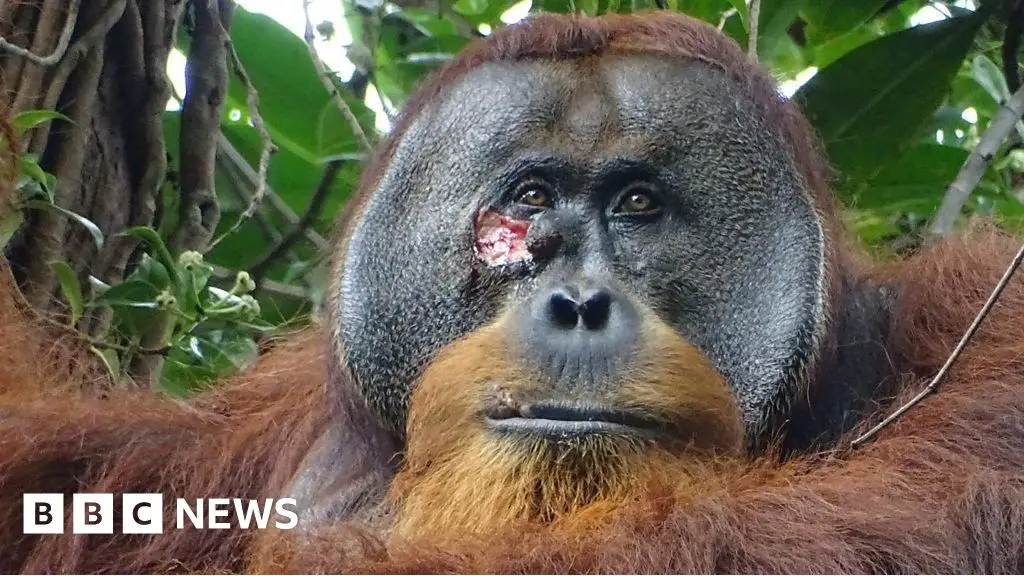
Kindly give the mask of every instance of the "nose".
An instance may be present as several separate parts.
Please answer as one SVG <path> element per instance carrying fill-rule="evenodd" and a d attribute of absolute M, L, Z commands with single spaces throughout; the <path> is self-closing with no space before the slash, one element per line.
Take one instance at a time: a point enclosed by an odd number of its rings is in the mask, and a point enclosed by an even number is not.
<path fill-rule="evenodd" d="M 534 358 L 532 364 L 553 378 L 566 384 L 605 381 L 616 371 L 621 359 L 627 358 L 635 347 L 640 331 L 640 315 L 625 293 L 611 283 L 580 282 L 563 283 L 535 293 L 529 304 L 530 312 L 517 327 L 523 352 Z"/>
<path fill-rule="evenodd" d="M 553 328 L 561 330 L 573 330 L 578 328 L 593 331 L 600 330 L 606 327 L 610 318 L 614 295 L 609 289 L 603 288 L 587 290 L 581 293 L 571 287 L 563 287 L 552 290 L 548 298 L 547 309 L 548 319 Z"/>
<path fill-rule="evenodd" d="M 629 344 L 634 340 L 638 329 L 638 315 L 630 300 L 616 287 L 608 283 L 571 282 L 540 290 L 532 299 L 528 331 L 536 344 L 545 343 L 553 344 L 557 348 L 568 346 L 582 346 L 593 351 L 610 351 Z"/>

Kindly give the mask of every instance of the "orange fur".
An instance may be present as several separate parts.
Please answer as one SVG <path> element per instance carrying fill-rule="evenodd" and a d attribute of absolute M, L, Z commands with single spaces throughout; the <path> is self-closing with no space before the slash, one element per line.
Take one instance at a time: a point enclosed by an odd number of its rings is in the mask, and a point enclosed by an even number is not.
<path fill-rule="evenodd" d="M 604 436 L 557 443 L 495 437 L 483 428 L 484 400 L 495 382 L 501 383 L 501 393 L 521 402 L 544 385 L 509 358 L 501 321 L 449 346 L 431 363 L 413 391 L 404 466 L 392 485 L 398 512 L 395 533 L 404 538 L 426 535 L 483 533 L 526 520 L 549 521 L 596 504 L 603 506 L 630 498 L 646 485 L 680 480 L 699 454 L 739 455 L 743 445 L 743 426 L 728 386 L 702 354 L 663 324 L 650 318 L 628 380 L 610 404 L 635 409 L 674 431 L 674 444 L 657 445 L 627 437 Z"/>
<path fill-rule="evenodd" d="M 352 525 L 322 526 L 315 535 L 297 542 L 288 537 L 277 539 L 278 556 L 249 565 L 255 571 L 390 573 L 689 573 L 693 572 L 750 573 L 1020 573 L 1024 563 L 1024 280 L 1014 280 L 954 369 L 939 394 L 923 402 L 860 451 L 808 455 L 782 464 L 768 456 L 749 463 L 717 463 L 682 482 L 650 483 L 618 505 L 580 511 L 553 524 L 528 520 L 484 534 L 456 533 L 420 534 L 418 539 L 376 539 Z M 870 276 L 899 285 L 896 330 L 888 344 L 895 367 L 904 375 L 900 395 L 905 400 L 941 365 L 1016 248 L 1015 240 L 984 230 L 964 240 L 952 240 L 909 261 L 874 271 Z M 880 408 L 859 430 L 882 417 L 890 408 Z"/>
<path fill-rule="evenodd" d="M 255 369 L 230 381 L 189 404 L 145 392 L 112 392 L 100 398 L 86 373 L 53 366 L 70 366 L 67 349 L 41 346 L 48 336 L 21 314 L 10 297 L 11 286 L 5 283 L 0 296 L 0 471 L 0 572 L 93 572 L 116 566 L 140 571 L 241 569 L 249 536 L 233 531 L 169 531 L 165 537 L 150 540 L 127 536 L 105 538 L 102 546 L 87 536 L 26 536 L 22 534 L 22 494 L 26 492 L 163 492 L 168 510 L 174 498 L 259 497 L 280 493 L 325 422 L 327 412 L 322 389 L 325 378 L 322 341 L 316 331 L 296 335 L 262 358 Z"/>
<path fill-rule="evenodd" d="M 1013 282 L 937 395 L 923 403 L 859 452 L 809 455 L 781 463 L 776 458 L 695 460 L 684 450 L 633 451 L 615 444 L 585 470 L 560 468 L 521 449 L 489 444 L 471 417 L 487 376 L 511 369 L 516 383 L 530 380 L 502 362 L 502 342 L 485 330 L 451 347 L 426 373 L 412 403 L 407 465 L 394 485 L 393 498 L 399 509 L 395 535 L 350 522 L 314 524 L 293 533 L 183 530 L 156 536 L 22 536 L 20 495 L 30 491 L 162 492 L 168 497 L 280 497 L 315 441 L 331 423 L 335 405 L 325 390 L 327 359 L 338 360 L 321 331 L 314 329 L 274 348 L 250 371 L 185 404 L 141 392 L 92 393 L 92 374 L 67 340 L 56 340 L 18 309 L 9 284 L 0 285 L 0 572 L 161 572 L 165 571 L 346 572 L 1016 572 L 1024 571 L 1024 286 L 1019 278 Z M 823 213 L 835 214 L 808 128 L 793 106 L 774 95 L 769 78 L 708 28 L 677 17 L 593 20 L 545 17 L 516 32 L 498 31 L 488 43 L 478 43 L 411 100 L 396 135 L 421 106 L 468 69 L 486 60 L 634 50 L 708 58 L 746 86 L 784 135 Z M 887 346 L 904 398 L 941 365 L 1017 246 L 998 232 L 983 231 L 864 276 L 863 281 L 889 283 L 898 291 L 892 333 Z M 660 389 L 647 396 L 646 405 L 665 410 L 695 409 L 710 428 L 724 431 L 705 448 L 731 447 L 730 410 L 715 379 L 692 348 L 670 339 L 665 349 L 646 348 L 672 359 L 641 370 Z M 350 217 L 356 217 L 390 154 L 387 143 L 374 161 Z M 525 493 L 539 483 L 547 504 L 539 507 Z M 638 378 L 626 398 L 641 399 Z M 863 423 L 862 428 L 886 413 L 884 406 Z"/>

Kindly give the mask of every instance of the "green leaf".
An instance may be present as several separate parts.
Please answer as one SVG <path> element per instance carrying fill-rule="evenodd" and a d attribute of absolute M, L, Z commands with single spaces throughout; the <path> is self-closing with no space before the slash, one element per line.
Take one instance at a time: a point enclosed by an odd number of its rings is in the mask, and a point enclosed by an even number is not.
<path fill-rule="evenodd" d="M 437 10 L 433 9 L 411 8 L 404 8 L 393 15 L 414 25 L 423 34 L 429 36 L 438 36 L 459 35 L 458 30 L 451 18 L 440 17 Z"/>
<path fill-rule="evenodd" d="M 144 253 L 138 266 L 129 277 L 129 279 L 137 279 L 148 283 L 161 290 L 168 289 L 171 284 L 171 279 L 167 268 L 148 254 Z"/>
<path fill-rule="evenodd" d="M 206 296 L 203 300 L 203 304 L 207 306 L 221 306 L 238 304 L 242 302 L 242 298 L 225 290 L 212 286 L 206 291 Z"/>
<path fill-rule="evenodd" d="M 50 110 L 27 110 L 16 115 L 13 121 L 13 125 L 16 133 L 22 134 L 46 122 L 58 119 L 73 123 L 71 119 L 64 115 L 58 112 Z"/>
<path fill-rule="evenodd" d="M 574 0 L 538 0 L 535 5 L 539 10 L 544 12 L 565 13 L 571 13 L 575 12 L 575 5 Z"/>
<path fill-rule="evenodd" d="M 95 277 L 96 276 L 89 275 L 87 279 L 91 292 L 91 296 L 94 301 L 108 291 L 111 287 L 110 285 Z"/>
<path fill-rule="evenodd" d="M 980 85 L 996 104 L 1001 105 L 1009 99 L 1011 94 L 1004 75 L 998 66 L 993 61 L 983 54 L 979 54 L 972 60 L 971 71 L 971 77 Z M 1024 125 L 1019 121 L 1014 125 L 1018 134 L 1024 141 Z M 983 106 L 978 102 L 975 108 L 980 110 Z"/>
<path fill-rule="evenodd" d="M 787 41 L 792 42 L 788 35 L 788 31 L 793 22 L 797 19 L 799 11 L 807 4 L 809 0 L 762 0 L 759 22 L 758 53 L 760 57 L 766 61 L 771 62 L 775 53 L 780 49 L 783 42 Z"/>
<path fill-rule="evenodd" d="M 244 370 L 254 362 L 258 354 L 258 348 L 254 340 L 241 330 L 228 330 L 216 330 L 199 336 L 187 335 L 174 340 L 161 377 L 161 384 L 169 393 L 180 396 L 184 396 L 197 390 L 201 384 L 215 379 L 220 376 Z"/>
<path fill-rule="evenodd" d="M 151 329 L 155 322 L 167 312 L 160 309 L 156 302 L 157 297 L 160 292 L 157 288 L 146 282 L 139 280 L 127 280 L 121 283 L 111 287 L 97 297 L 90 303 L 88 307 L 109 307 L 113 312 L 113 323 L 121 332 L 130 338 L 141 336 Z"/>
<path fill-rule="evenodd" d="M 979 54 L 972 60 L 971 67 L 971 75 L 978 84 L 982 86 L 995 102 L 1001 104 L 1007 100 L 1010 96 L 1010 92 L 1004 76 L 998 65 L 983 54 Z"/>
<path fill-rule="evenodd" d="M 969 153 L 964 149 L 936 144 L 920 144 L 904 155 L 900 160 L 881 171 L 864 190 L 858 194 L 856 204 L 859 209 L 871 209 L 883 214 L 892 214 L 896 205 L 911 200 L 918 200 L 937 208 L 948 186 L 957 175 Z"/>
<path fill-rule="evenodd" d="M 808 2 L 801 12 L 801 16 L 821 35 L 826 38 L 833 37 L 855 29 L 869 21 L 885 4 L 887 0 L 818 0 L 813 2 Z"/>
<path fill-rule="evenodd" d="M 31 155 L 26 154 L 19 157 L 20 172 L 40 184 L 51 205 L 54 201 L 52 184 L 54 177 L 46 172 L 38 163 L 37 159 Z"/>
<path fill-rule="evenodd" d="M 472 16 L 481 14 L 486 11 L 488 4 L 488 0 L 459 0 L 451 7 L 454 11 L 465 16 Z"/>
<path fill-rule="evenodd" d="M 122 376 L 120 359 L 117 351 L 112 349 L 101 350 L 94 346 L 90 346 L 89 351 L 98 357 L 104 365 L 114 382 L 120 382 Z"/>
<path fill-rule="evenodd" d="M 54 204 L 40 200 L 30 200 L 25 204 L 29 208 L 52 211 L 59 213 L 73 220 L 83 226 L 89 232 L 98 248 L 102 249 L 104 242 L 104 235 L 102 231 L 94 222 L 83 216 L 60 207 Z"/>
<path fill-rule="evenodd" d="M 929 143 L 914 147 L 898 161 L 884 169 L 857 196 L 853 203 L 855 216 L 852 221 L 853 227 L 862 241 L 871 244 L 907 233 L 898 223 L 907 220 L 922 222 L 932 217 L 940 204 L 948 186 L 957 175 L 968 154 L 965 149 Z"/>
<path fill-rule="evenodd" d="M 311 163 L 317 163 L 326 155 L 361 151 L 354 132 L 326 89 L 314 66 L 305 42 L 280 24 L 267 16 L 250 12 L 239 6 L 235 8 L 231 29 L 232 42 L 247 71 L 253 85 L 259 93 L 260 113 L 276 145 L 304 158 Z M 342 96 L 367 133 L 373 134 L 375 116 L 363 102 L 344 90 Z M 246 87 L 233 76 L 230 84 L 226 112 L 236 108 L 248 117 Z"/>
<path fill-rule="evenodd" d="M 126 280 L 126 281 L 111 287 L 92 301 L 92 306 L 118 306 L 155 309 L 157 306 L 155 300 L 159 293 L 158 289 L 149 283 L 139 280 Z"/>
<path fill-rule="evenodd" d="M 177 286 L 178 280 L 176 272 L 176 262 L 159 233 L 153 228 L 146 226 L 137 226 L 123 231 L 119 235 L 138 239 L 144 242 L 154 251 L 156 258 L 163 266 L 166 272 L 170 273 L 170 280 Z"/>
<path fill-rule="evenodd" d="M 83 315 L 85 307 L 82 290 L 77 274 L 70 265 L 62 261 L 54 261 L 49 264 L 54 274 L 59 281 L 64 298 L 68 303 L 71 310 L 71 317 L 68 325 L 75 326 Z"/>
<path fill-rule="evenodd" d="M 736 0 L 732 2 L 728 0 L 679 0 L 678 5 L 674 8 L 680 12 L 716 25 L 717 25 L 723 14 L 729 7 L 735 7 L 739 4 L 743 4 L 743 10 L 741 14 L 744 21 L 746 20 L 746 5 L 740 0 Z"/>
<path fill-rule="evenodd" d="M 819 72 L 795 96 L 827 147 L 830 159 L 843 175 L 863 184 L 906 151 L 915 137 L 941 103 L 971 45 L 984 16 L 979 14 L 968 17 L 950 19 L 904 30 L 859 47 Z"/>
<path fill-rule="evenodd" d="M 810 63 L 820 69 L 826 68 L 843 56 L 859 47 L 874 41 L 883 36 L 884 32 L 873 26 L 861 26 L 845 34 L 820 42 L 813 42 L 808 51 L 811 56 Z"/>
<path fill-rule="evenodd" d="M 20 228 L 24 221 L 24 215 L 22 211 L 18 210 L 14 210 L 0 218 L 0 251 L 4 250 L 12 237 Z"/>
<path fill-rule="evenodd" d="M 735 9 L 741 20 L 745 28 L 749 31 L 749 10 L 745 0 L 728 0 L 729 4 Z"/>

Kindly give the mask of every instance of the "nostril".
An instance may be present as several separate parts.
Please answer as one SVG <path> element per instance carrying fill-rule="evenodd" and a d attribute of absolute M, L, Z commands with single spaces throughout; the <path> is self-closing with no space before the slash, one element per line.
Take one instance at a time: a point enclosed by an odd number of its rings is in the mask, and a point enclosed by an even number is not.
<path fill-rule="evenodd" d="M 612 301 L 611 294 L 605 290 L 600 290 L 586 295 L 582 303 L 578 305 L 578 313 L 582 320 L 584 326 L 589 330 L 600 330 L 606 325 L 609 319 Z"/>
<path fill-rule="evenodd" d="M 563 291 L 556 291 L 550 296 L 548 304 L 549 315 L 552 322 L 557 327 L 565 329 L 575 329 L 579 321 L 579 303 L 567 293 Z"/>

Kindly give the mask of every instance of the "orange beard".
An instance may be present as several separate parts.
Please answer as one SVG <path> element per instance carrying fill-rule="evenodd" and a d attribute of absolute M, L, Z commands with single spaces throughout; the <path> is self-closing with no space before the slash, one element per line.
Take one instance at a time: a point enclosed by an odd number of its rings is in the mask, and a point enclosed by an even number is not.
<path fill-rule="evenodd" d="M 424 373 L 414 390 L 408 422 L 405 464 L 393 483 L 391 496 L 397 512 L 393 536 L 409 540 L 419 536 L 433 539 L 499 531 L 514 525 L 528 522 L 591 524 L 607 516 L 607 512 L 651 490 L 678 490 L 686 485 L 694 470 L 721 456 L 739 455 L 744 441 L 742 420 L 726 382 L 700 352 L 662 323 L 648 319 L 641 348 L 632 360 L 628 376 L 618 384 L 614 403 L 672 427 L 671 437 L 655 441 L 628 436 L 595 435 L 559 440 L 497 434 L 484 428 L 484 396 L 495 388 L 531 395 L 544 387 L 508 357 L 501 321 L 448 346 Z"/>

